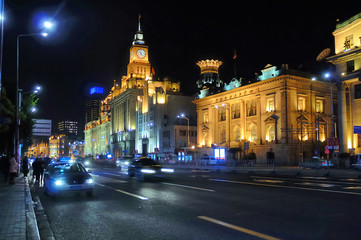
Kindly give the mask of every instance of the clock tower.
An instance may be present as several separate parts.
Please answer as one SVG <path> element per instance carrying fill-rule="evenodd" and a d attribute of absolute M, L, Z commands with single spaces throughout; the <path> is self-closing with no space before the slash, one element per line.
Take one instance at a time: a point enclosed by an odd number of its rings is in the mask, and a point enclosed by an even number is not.
<path fill-rule="evenodd" d="M 145 78 L 150 79 L 151 77 L 151 66 L 149 61 L 148 52 L 148 47 L 145 43 L 142 30 L 141 29 L 140 20 L 140 16 L 139 14 L 138 25 L 138 29 L 134 36 L 134 41 L 133 39 L 132 45 L 130 49 L 130 54 L 129 63 L 127 69 L 127 77 L 130 78 Z"/>

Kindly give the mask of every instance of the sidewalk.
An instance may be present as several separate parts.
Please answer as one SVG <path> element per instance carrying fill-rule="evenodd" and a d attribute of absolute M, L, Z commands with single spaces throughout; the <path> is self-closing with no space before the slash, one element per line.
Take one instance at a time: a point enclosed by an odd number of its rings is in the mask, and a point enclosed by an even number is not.
<path fill-rule="evenodd" d="M 29 185 L 27 179 L 24 179 L 23 174 L 19 174 L 21 175 L 15 179 L 15 184 L 11 185 L 3 182 L 4 176 L 0 173 L 0 240 L 36 240 L 40 239 L 35 216 Z"/>

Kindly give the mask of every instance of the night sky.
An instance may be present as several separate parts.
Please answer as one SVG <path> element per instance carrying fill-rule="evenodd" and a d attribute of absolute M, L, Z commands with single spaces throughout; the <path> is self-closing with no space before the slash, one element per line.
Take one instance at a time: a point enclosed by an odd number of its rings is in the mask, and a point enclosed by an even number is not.
<path fill-rule="evenodd" d="M 268 63 L 279 66 L 283 63 L 289 63 L 291 67 L 309 71 L 317 65 L 315 59 L 319 52 L 326 48 L 334 49 L 333 36 L 337 18 L 342 22 L 361 11 L 359 1 L 346 1 L 338 2 L 324 1 L 300 2 L 290 1 L 133 1 L 109 0 L 27 1 L 7 0 L 5 4 L 6 19 L 4 32 L 3 85 L 9 89 L 15 85 L 16 71 L 16 35 L 40 32 L 39 22 L 46 14 L 56 22 L 56 26 L 47 38 L 37 37 L 22 37 L 20 47 L 20 87 L 28 92 L 35 83 L 41 84 L 44 90 L 40 96 L 36 118 L 78 120 L 83 124 L 85 118 L 84 104 L 89 86 L 96 84 L 103 85 L 108 93 L 115 80 L 126 74 L 126 68 L 129 61 L 129 51 L 137 26 L 138 14 L 141 13 L 141 23 L 146 43 L 149 47 L 150 61 L 155 70 L 157 78 L 167 76 L 173 80 L 181 82 L 183 92 L 190 95 L 196 92 L 195 83 L 199 76 L 199 70 L 195 62 L 209 58 L 217 59 L 224 62 L 220 69 L 221 80 L 228 82 L 233 76 L 233 52 L 237 50 L 237 77 L 251 78 Z"/>

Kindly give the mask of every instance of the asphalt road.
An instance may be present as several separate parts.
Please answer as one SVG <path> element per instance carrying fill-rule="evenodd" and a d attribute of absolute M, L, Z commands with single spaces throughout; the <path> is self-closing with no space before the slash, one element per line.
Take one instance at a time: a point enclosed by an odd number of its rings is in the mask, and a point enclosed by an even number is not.
<path fill-rule="evenodd" d="M 109 168 L 92 168 L 93 176 L 96 183 L 93 197 L 88 197 L 83 194 L 68 194 L 53 199 L 43 194 L 41 188 L 37 190 L 52 230 L 57 239 L 208 239 L 322 239 L 361 239 L 361 181 L 357 179 L 301 178 L 292 178 L 260 176 L 250 176 L 245 174 L 183 171 L 175 172 L 172 178 L 162 181 L 153 181 L 139 182 L 134 179 L 129 179 L 117 169 Z"/>

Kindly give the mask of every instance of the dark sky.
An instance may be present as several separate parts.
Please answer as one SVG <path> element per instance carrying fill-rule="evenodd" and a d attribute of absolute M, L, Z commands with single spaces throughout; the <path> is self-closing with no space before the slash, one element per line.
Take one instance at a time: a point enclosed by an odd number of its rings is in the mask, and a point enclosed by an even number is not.
<path fill-rule="evenodd" d="M 3 86 L 14 86 L 16 69 L 16 35 L 21 34 L 40 32 L 39 21 L 46 14 L 56 22 L 56 27 L 47 38 L 35 37 L 22 38 L 20 46 L 20 87 L 27 91 L 36 83 L 42 84 L 44 90 L 40 97 L 36 118 L 65 119 L 84 121 L 84 104 L 86 97 L 86 90 L 93 84 L 101 84 L 109 91 L 114 81 L 126 73 L 131 43 L 137 27 L 138 13 L 142 15 L 142 26 L 146 43 L 149 47 L 150 59 L 158 77 L 167 76 L 182 83 L 183 91 L 188 94 L 195 93 L 195 82 L 199 76 L 199 70 L 195 63 L 200 60 L 211 58 L 224 61 L 220 71 L 221 79 L 227 83 L 233 76 L 233 50 L 237 49 L 237 76 L 251 77 L 269 63 L 279 66 L 283 63 L 288 63 L 295 68 L 302 66 L 306 70 L 316 64 L 315 59 L 319 52 L 328 47 L 333 50 L 333 33 L 337 19 L 345 20 L 361 11 L 360 1 L 344 1 L 340 2 L 324 1 L 263 1 L 168 1 L 72 0 L 65 1 L 49 0 L 45 1 L 35 0 L 9 0 L 4 2 L 6 19 L 4 37 Z"/>

